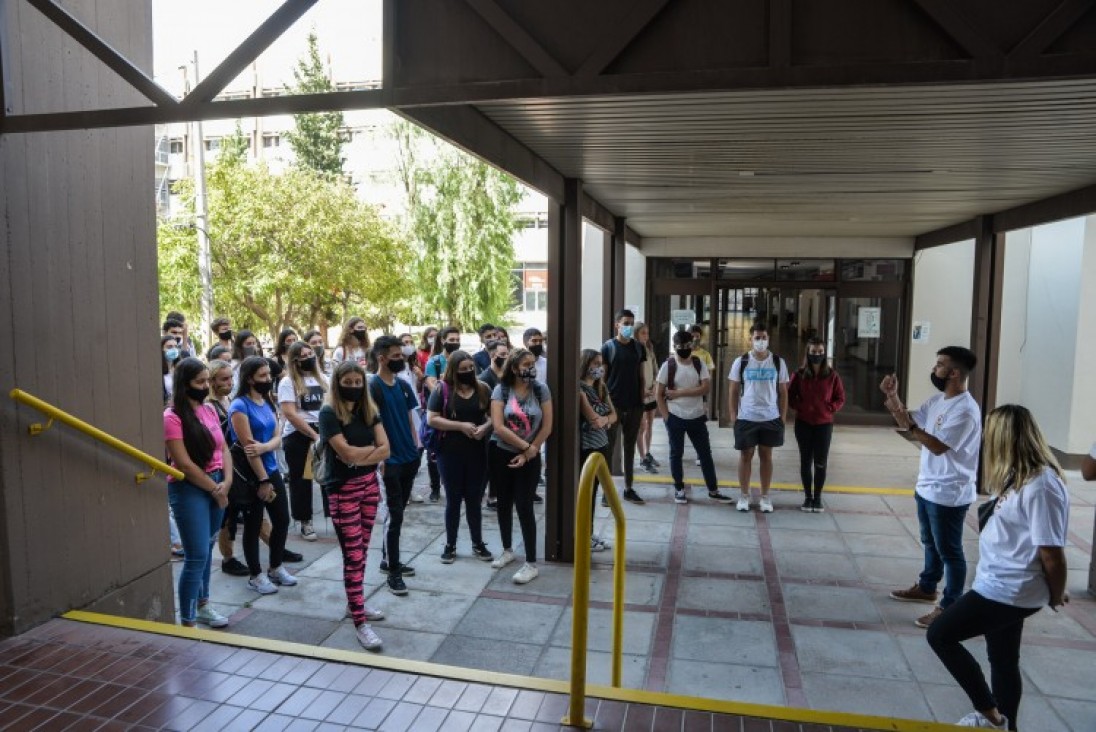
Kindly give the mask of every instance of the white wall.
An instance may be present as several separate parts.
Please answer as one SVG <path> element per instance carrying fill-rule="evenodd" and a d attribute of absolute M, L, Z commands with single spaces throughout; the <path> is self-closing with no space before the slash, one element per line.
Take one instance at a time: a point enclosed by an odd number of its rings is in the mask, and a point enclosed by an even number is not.
<path fill-rule="evenodd" d="M 928 343 L 910 343 L 908 368 L 907 403 L 915 407 L 936 392 L 928 377 L 938 350 L 951 345 L 970 347 L 974 272 L 974 240 L 968 240 L 924 250 L 914 258 L 912 322 L 925 321 L 931 324 Z"/>
<path fill-rule="evenodd" d="M 1078 269 L 1080 273 L 1080 285 L 1075 342 L 1074 375 L 1071 403 L 1074 407 L 1071 414 L 1068 439 L 1065 447 L 1059 447 L 1065 452 L 1074 454 L 1087 453 L 1096 439 L 1096 382 L 1093 376 L 1093 368 L 1096 364 L 1096 215 L 1085 218 L 1085 228 L 1082 263 Z"/>
<path fill-rule="evenodd" d="M 633 309 L 637 322 L 646 319 L 644 314 L 647 282 L 646 267 L 646 256 L 633 246 L 628 243 L 625 247 L 626 252 L 625 263 L 625 307 Z"/>
<path fill-rule="evenodd" d="M 1004 268 L 1001 309 L 1001 329 L 997 364 L 998 374 L 996 404 L 1024 403 L 1023 384 L 1024 361 L 1023 354 L 1027 336 L 1028 292 L 1032 237 L 1031 228 L 1006 233 L 1004 253 Z"/>
<path fill-rule="evenodd" d="M 609 284 L 604 264 L 607 244 L 607 235 L 602 230 L 588 223 L 583 224 L 582 254 L 580 324 L 580 347 L 585 348 L 598 348 L 602 341 L 603 326 L 612 315 L 604 313 L 604 293 Z"/>

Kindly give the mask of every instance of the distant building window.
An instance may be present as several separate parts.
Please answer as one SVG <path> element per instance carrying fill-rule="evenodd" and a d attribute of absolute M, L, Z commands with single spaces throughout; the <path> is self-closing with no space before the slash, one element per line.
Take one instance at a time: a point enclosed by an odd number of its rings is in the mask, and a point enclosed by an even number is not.
<path fill-rule="evenodd" d="M 184 150 L 184 144 L 182 139 L 172 139 L 169 144 L 169 149 L 171 154 L 183 154 Z"/>
<path fill-rule="evenodd" d="M 264 134 L 262 141 L 264 148 L 276 148 L 281 146 L 281 134 Z"/>
<path fill-rule="evenodd" d="M 223 138 L 217 137 L 215 138 L 206 138 L 204 141 L 204 147 L 206 151 L 220 151 Z"/>
<path fill-rule="evenodd" d="M 536 262 L 518 262 L 512 271 L 513 287 L 513 307 L 518 310 L 542 312 L 547 310 L 548 294 L 548 272 L 546 263 Z"/>
<path fill-rule="evenodd" d="M 518 215 L 519 227 L 527 229 L 546 229 L 548 226 L 547 213 L 535 213 L 537 214 Z"/>

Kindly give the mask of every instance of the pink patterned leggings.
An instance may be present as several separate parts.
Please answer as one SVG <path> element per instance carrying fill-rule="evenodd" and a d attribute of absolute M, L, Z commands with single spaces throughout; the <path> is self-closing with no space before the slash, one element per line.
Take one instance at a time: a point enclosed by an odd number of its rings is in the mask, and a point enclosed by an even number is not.
<path fill-rule="evenodd" d="M 366 622 L 363 585 L 367 551 L 380 500 L 380 490 L 376 470 L 366 475 L 354 478 L 339 486 L 333 486 L 328 492 L 328 508 L 342 550 L 344 570 L 344 582 L 349 608 L 356 627 Z"/>

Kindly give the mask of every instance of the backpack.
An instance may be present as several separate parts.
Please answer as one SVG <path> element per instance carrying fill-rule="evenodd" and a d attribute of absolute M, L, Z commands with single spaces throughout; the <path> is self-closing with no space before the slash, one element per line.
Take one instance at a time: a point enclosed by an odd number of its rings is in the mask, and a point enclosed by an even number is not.
<path fill-rule="evenodd" d="M 666 389 L 674 389 L 676 372 L 678 367 L 676 356 L 670 356 L 667 360 L 668 375 L 667 380 Z M 699 379 L 702 373 L 702 364 L 700 360 L 697 356 L 691 356 L 692 366 L 695 368 Z"/>
<path fill-rule="evenodd" d="M 333 470 L 332 463 L 335 458 L 334 449 L 330 446 L 329 441 L 317 441 L 312 447 L 312 476 L 313 480 L 323 486 L 327 486 L 332 482 L 333 476 Z"/>
<path fill-rule="evenodd" d="M 610 345 L 606 359 L 607 365 L 611 367 L 617 351 L 621 346 L 615 337 L 608 340 L 606 345 Z M 633 339 L 631 342 L 635 347 L 638 355 L 645 355 L 642 347 L 637 340 Z"/>
<path fill-rule="evenodd" d="M 419 440 L 425 451 L 428 456 L 435 456 L 445 435 L 444 431 L 433 428 L 428 423 L 428 419 L 424 417 L 420 423 L 419 430 Z M 447 383 L 443 380 L 439 380 L 439 385 L 442 395 L 442 405 L 441 414 L 445 414 L 449 401 L 449 388 Z"/>
<path fill-rule="evenodd" d="M 744 377 L 744 372 L 749 362 L 750 352 L 745 352 L 740 359 L 740 371 L 741 389 L 744 394 L 746 381 Z M 779 375 L 782 362 L 781 357 L 774 353 L 771 353 L 773 360 L 775 369 L 777 373 L 777 381 L 779 384 Z"/>

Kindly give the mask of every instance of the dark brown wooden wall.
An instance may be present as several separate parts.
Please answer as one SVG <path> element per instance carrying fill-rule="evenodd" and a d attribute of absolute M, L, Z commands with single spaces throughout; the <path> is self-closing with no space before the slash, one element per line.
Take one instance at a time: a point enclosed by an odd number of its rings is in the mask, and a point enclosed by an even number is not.
<path fill-rule="evenodd" d="M 6 397 L 13 386 L 24 389 L 155 455 L 163 455 L 153 177 L 153 129 L 146 128 L 0 136 L 0 636 L 19 632 L 70 608 L 87 607 L 139 617 L 172 618 L 174 605 L 168 559 L 166 486 L 161 478 L 136 486 L 137 464 L 60 425 L 37 437 L 29 437 L 26 426 L 43 418 Z M 126 86 L 23 2 L 7 2 L 7 18 L 0 18 L 8 77 L 13 80 L 11 104 L 15 113 L 140 103 Z M 77 0 L 64 5 L 145 69 L 152 67 L 151 14 L 149 0 Z"/>

